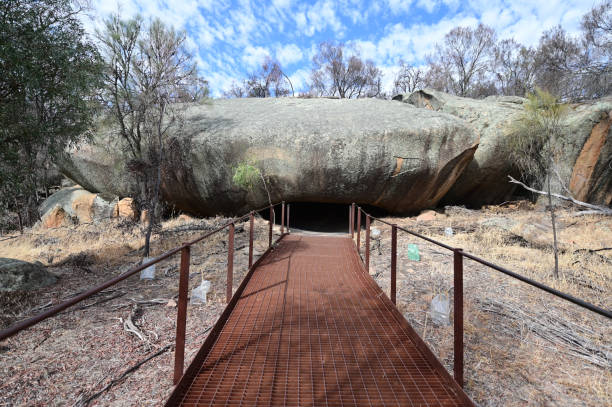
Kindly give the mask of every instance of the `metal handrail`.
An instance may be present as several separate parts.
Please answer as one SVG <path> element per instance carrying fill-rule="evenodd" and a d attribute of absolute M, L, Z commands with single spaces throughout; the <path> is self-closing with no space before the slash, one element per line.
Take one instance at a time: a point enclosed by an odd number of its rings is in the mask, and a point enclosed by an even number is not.
<path fill-rule="evenodd" d="M 464 331 L 463 310 L 463 258 L 466 257 L 474 261 L 547 292 L 555 296 L 570 302 L 612 320 L 612 312 L 533 280 L 464 251 L 459 248 L 455 248 L 448 245 L 386 221 L 371 215 L 361 208 L 353 203 L 350 207 L 349 220 L 349 233 L 352 239 L 354 236 L 355 210 L 357 210 L 357 251 L 361 256 L 360 238 L 361 230 L 361 218 L 362 212 L 366 217 L 365 257 L 364 262 L 365 270 L 369 272 L 370 242 L 370 226 L 372 219 L 392 227 L 391 257 L 391 277 L 390 298 L 392 302 L 396 304 L 397 246 L 397 229 L 453 252 L 454 280 L 454 351 L 454 377 L 458 384 L 463 388 L 464 351 L 463 335 Z"/>
<path fill-rule="evenodd" d="M 468 252 L 462 251 L 463 256 L 484 265 L 494 269 L 516 279 L 543 290 L 551 294 L 580 306 L 605 317 L 612 319 L 612 311 L 599 307 L 548 286 L 509 270 L 503 267 L 490 262 Z M 361 207 L 357 206 L 360 211 L 371 219 L 396 228 L 402 231 L 430 242 L 451 251 L 459 250 L 450 246 L 407 229 L 390 223 L 379 218 L 373 216 L 364 211 Z"/>
<path fill-rule="evenodd" d="M 77 295 L 33 317 L 20 321 L 12 326 L 0 331 L 0 341 L 13 336 L 22 331 L 55 315 L 89 297 L 104 290 L 149 267 L 181 251 L 181 261 L 179 277 L 179 293 L 175 358 L 175 374 L 174 379 L 176 383 L 182 374 L 183 368 L 186 316 L 186 308 L 190 255 L 190 247 L 227 228 L 230 228 L 228 251 L 227 290 L 227 302 L 230 302 L 232 296 L 234 224 L 250 218 L 249 249 L 249 270 L 252 266 L 254 214 L 270 208 L 269 231 L 269 246 L 272 247 L 272 237 L 274 210 L 275 206 L 282 205 L 281 237 L 284 233 L 285 221 L 285 202 L 283 201 L 250 212 L 223 225 L 191 241 L 174 248 L 99 285 Z M 289 208 L 287 204 L 287 232 L 289 229 Z"/>

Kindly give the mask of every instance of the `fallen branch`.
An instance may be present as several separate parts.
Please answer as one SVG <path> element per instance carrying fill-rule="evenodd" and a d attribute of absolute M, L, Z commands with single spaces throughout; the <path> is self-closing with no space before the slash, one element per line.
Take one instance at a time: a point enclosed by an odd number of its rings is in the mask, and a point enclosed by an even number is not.
<path fill-rule="evenodd" d="M 134 323 L 132 319 L 136 314 L 138 310 L 138 304 L 135 304 L 130 314 L 123 324 L 124 328 L 127 332 L 133 333 L 135 335 L 142 341 L 149 342 L 144 335 L 138 328 Z"/>
<path fill-rule="evenodd" d="M 578 213 L 580 214 L 597 214 L 612 215 L 612 209 L 601 206 L 591 204 L 577 200 L 572 197 L 562 195 L 555 193 L 550 193 L 551 196 L 562 200 L 574 203 L 576 205 L 584 207 L 591 209 L 591 211 L 586 211 Z M 521 186 L 527 190 L 534 193 L 542 195 L 548 195 L 548 193 L 544 191 L 539 190 L 532 188 L 508 175 L 509 181 L 511 183 L 517 184 Z"/>
<path fill-rule="evenodd" d="M 149 356 L 135 364 L 125 371 L 117 378 L 110 381 L 104 388 L 92 395 L 85 399 L 82 398 L 73 405 L 75 406 L 86 406 L 105 392 L 116 385 L 122 382 L 130 374 L 138 369 L 143 365 L 154 358 L 164 353 L 173 348 L 174 344 L 168 344 Z"/>

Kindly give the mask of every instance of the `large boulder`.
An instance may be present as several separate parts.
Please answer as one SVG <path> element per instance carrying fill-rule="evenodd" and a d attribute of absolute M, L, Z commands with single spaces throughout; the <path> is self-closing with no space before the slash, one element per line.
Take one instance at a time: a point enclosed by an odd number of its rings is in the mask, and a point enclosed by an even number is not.
<path fill-rule="evenodd" d="M 494 96 L 479 100 L 455 96 L 429 89 L 414 92 L 408 95 L 399 95 L 396 100 L 400 100 L 420 108 L 448 113 L 467 121 L 481 140 L 473 160 L 441 202 L 449 204 L 464 204 L 476 206 L 502 202 L 508 199 L 515 189 L 514 185 L 508 183 L 508 175 L 517 176 L 517 170 L 508 153 L 506 140 L 523 111 L 523 98 Z M 561 177 L 560 182 L 556 175 L 552 181 L 556 190 L 563 191 L 560 183 L 568 187 L 576 199 L 590 202 L 609 205 L 612 201 L 612 97 L 593 102 L 571 105 L 563 117 L 561 124 L 561 137 L 553 141 L 558 152 L 556 159 L 557 171 Z"/>
<path fill-rule="evenodd" d="M 0 291 L 32 290 L 50 285 L 56 282 L 57 277 L 47 271 L 41 263 L 30 263 L 19 260 L 6 258 L 0 258 Z"/>
<path fill-rule="evenodd" d="M 419 108 L 444 112 L 460 118 L 468 124 L 479 138 L 479 146 L 472 161 L 450 190 L 443 200 L 445 204 L 464 204 L 472 206 L 478 206 L 502 202 L 508 199 L 515 190 L 515 185 L 507 183 L 507 175 L 517 176 L 517 171 L 512 161 L 508 159 L 506 139 L 512 130 L 512 124 L 519 118 L 523 111 L 524 98 L 514 97 L 488 97 L 484 99 L 475 99 L 460 97 L 429 89 L 414 91 L 412 94 L 400 96 L 401 100 Z"/>
<path fill-rule="evenodd" d="M 200 215 L 243 213 L 252 208 L 267 205 L 267 196 L 261 184 L 249 192 L 232 182 L 234 169 L 240 163 L 249 162 L 261 169 L 267 179 L 273 200 L 371 204 L 393 212 L 405 213 L 436 206 L 470 162 L 477 148 L 478 137 L 465 121 L 447 113 L 418 109 L 408 104 L 374 99 L 350 100 L 277 98 L 273 99 L 247 99 L 215 100 L 210 103 L 184 105 L 180 119 L 169 131 L 170 148 L 167 153 L 171 163 L 163 171 L 162 189 L 164 199 L 182 210 Z M 64 174 L 92 191 L 123 196 L 133 196 L 134 189 L 115 143 L 109 142 L 113 128 L 98 131 L 95 141 L 73 149 L 61 167 Z"/>

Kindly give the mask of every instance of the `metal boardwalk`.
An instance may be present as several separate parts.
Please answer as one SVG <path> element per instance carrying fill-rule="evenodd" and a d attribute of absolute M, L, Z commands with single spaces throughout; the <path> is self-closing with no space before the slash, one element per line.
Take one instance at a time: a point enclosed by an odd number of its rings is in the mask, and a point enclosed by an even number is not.
<path fill-rule="evenodd" d="M 472 405 L 470 400 L 437 360 L 374 281 L 365 271 L 352 240 L 346 237 L 287 235 L 248 275 L 223 316 L 175 389 L 166 405 L 203 406 L 250 406 L 254 405 L 299 406 L 448 406 Z"/>

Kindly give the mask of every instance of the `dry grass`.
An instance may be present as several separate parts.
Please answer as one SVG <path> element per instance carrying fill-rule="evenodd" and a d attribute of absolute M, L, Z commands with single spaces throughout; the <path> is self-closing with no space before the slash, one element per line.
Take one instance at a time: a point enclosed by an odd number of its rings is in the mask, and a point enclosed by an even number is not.
<path fill-rule="evenodd" d="M 481 406 L 565 405 L 592 406 L 612 405 L 611 322 L 468 260 L 465 265 L 465 298 L 466 388 L 471 397 Z M 177 298 L 178 257 L 160 263 L 155 281 L 139 281 L 136 276 L 0 344 L 0 405 L 72 405 L 98 391 L 132 365 L 174 341 L 176 308 L 145 301 Z M 423 224 L 411 218 L 388 218 L 393 222 L 472 253 L 610 310 L 612 303 L 612 251 L 588 252 L 611 245 L 612 219 L 597 217 L 574 217 L 568 212 L 561 213 L 560 241 L 565 249 L 560 258 L 562 277 L 558 280 L 552 277 L 553 260 L 551 250 L 517 236 L 523 225 L 548 222 L 547 214 L 533 209 L 492 208 L 484 211 L 456 212 Z M 0 296 L 0 327 L 37 313 L 47 304 L 55 303 L 128 269 L 139 261 L 143 242 L 141 225 L 111 220 L 107 223 L 49 230 L 32 230 L 25 234 L 0 237 L 0 256 L 42 262 L 61 278 L 55 286 L 33 292 Z M 428 315 L 430 301 L 438 293 L 449 292 L 452 300 L 452 256 L 445 250 L 399 232 L 398 307 L 450 370 L 453 362 L 452 326 L 435 326 Z M 190 287 L 196 286 L 203 277 L 213 282 L 207 306 L 188 306 L 187 361 L 191 359 L 225 306 L 226 233 L 222 233 L 192 248 Z M 94 401 L 93 405 L 159 405 L 171 391 L 172 350 L 150 361 Z M 196 237 L 225 221 L 221 218 L 203 220 L 168 220 L 153 241 L 153 256 Z M 376 224 L 382 231 L 381 256 L 374 251 L 371 262 L 378 284 L 389 292 L 390 228 Z M 234 289 L 245 274 L 247 261 L 246 232 L 237 224 Z M 139 315 L 133 320 L 149 340 L 145 343 L 123 329 L 123 322 L 137 302 L 141 302 Z M 258 219 L 255 252 L 260 255 L 267 247 L 267 223 Z M 478 222 L 495 217 L 514 220 L 518 224 L 511 230 L 482 226 Z M 421 262 L 408 261 L 406 244 L 417 243 L 421 251 Z M 450 238 L 444 235 L 445 226 L 452 226 L 456 233 Z M 583 345 L 561 340 L 568 337 Z"/>
<path fill-rule="evenodd" d="M 465 305 L 465 371 L 467 392 L 480 406 L 562 405 L 593 406 L 612 405 L 612 325 L 609 320 L 466 259 L 464 279 Z M 554 261 L 552 250 L 541 245 L 546 239 L 546 231 L 534 243 L 516 236 L 525 226 L 550 222 L 547 214 L 536 209 L 526 210 L 492 208 L 480 211 L 458 211 L 449 216 L 441 216 L 430 222 L 416 222 L 414 218 L 390 218 L 386 220 L 466 251 L 607 309 L 612 309 L 612 250 L 593 252 L 588 251 L 612 246 L 612 219 L 600 217 L 574 217 L 568 210 L 561 213 L 560 241 L 564 249 L 560 257 L 561 278 L 553 278 Z M 453 326 L 435 326 L 428 315 L 432 297 L 441 292 L 449 292 L 452 306 L 453 268 L 451 254 L 446 250 L 399 231 L 398 240 L 398 307 L 451 372 L 453 361 Z M 379 285 L 388 293 L 389 287 L 390 227 L 380 224 L 373 224 L 382 230 L 382 255 L 373 253 L 371 262 Z M 479 222 L 495 217 L 515 220 L 518 224 L 509 230 L 493 227 L 479 226 Z M 421 253 L 421 262 L 407 260 L 407 243 L 418 243 Z M 452 237 L 444 236 L 444 229 L 451 225 L 456 233 Z"/>
<path fill-rule="evenodd" d="M 166 305 L 170 299 L 176 300 L 178 289 L 178 255 L 158 264 L 154 281 L 141 281 L 134 276 L 86 300 L 66 311 L 0 343 L 0 406 L 28 406 L 77 405 L 100 390 L 130 367 L 174 342 L 176 307 Z M 141 260 L 142 226 L 130 222 L 109 221 L 102 224 L 91 224 L 51 230 L 32 230 L 22 236 L 12 235 L 0 238 L 0 256 L 42 262 L 48 265 L 48 269 L 59 276 L 59 282 L 53 286 L 31 292 L 0 296 L 0 328 L 33 315 L 82 291 L 125 271 Z M 212 282 L 206 305 L 188 305 L 186 352 L 186 365 L 191 360 L 225 306 L 225 291 L 227 256 L 227 232 L 222 232 L 191 248 L 190 288 L 197 286 L 204 277 Z M 173 354 L 172 349 L 144 364 L 118 384 L 95 399 L 90 405 L 159 405 L 167 398 L 172 388 Z M 152 256 L 191 240 L 224 223 L 228 219 L 215 219 L 180 221 L 175 219 L 164 223 L 161 231 L 153 238 Z M 248 225 L 236 225 L 236 252 L 234 260 L 234 291 L 246 273 L 248 258 Z M 267 223 L 259 218 L 256 222 L 255 256 L 260 256 L 267 247 Z M 123 321 L 130 316 L 136 303 L 140 311 L 132 318 L 147 340 L 142 341 L 124 329 Z"/>

